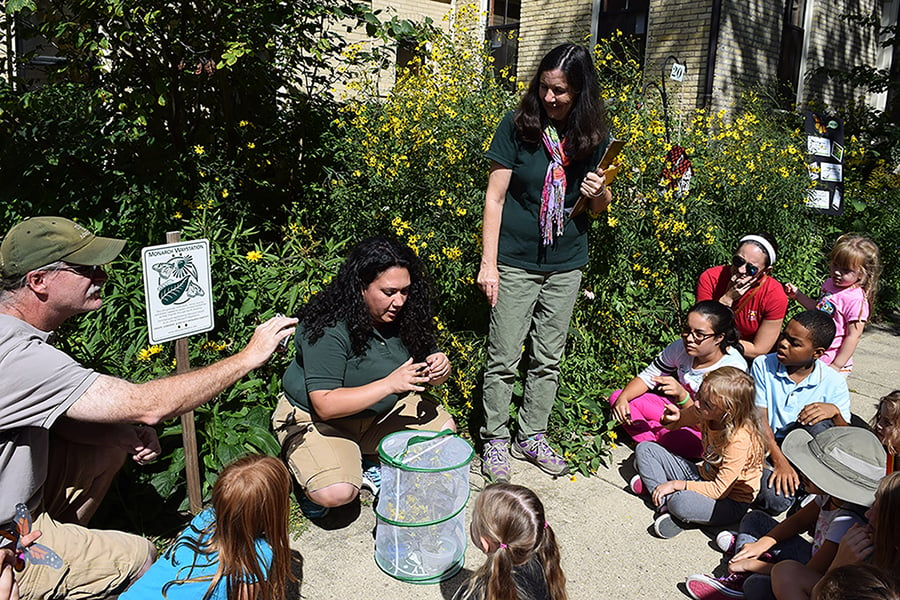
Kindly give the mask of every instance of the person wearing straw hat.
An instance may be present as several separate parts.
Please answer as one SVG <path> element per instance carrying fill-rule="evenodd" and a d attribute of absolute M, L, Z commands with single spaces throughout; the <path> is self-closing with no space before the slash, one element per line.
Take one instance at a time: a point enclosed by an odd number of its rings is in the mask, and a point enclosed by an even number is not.
<path fill-rule="evenodd" d="M 72 316 L 101 308 L 102 288 L 107 279 L 103 266 L 119 256 L 126 241 L 97 236 L 81 225 L 56 215 L 29 218 L 11 227 L 0 245 L 0 365 L 5 375 L 0 392 L 0 528 L 11 530 L 17 503 L 25 504 L 34 518 L 34 529 L 42 532 L 40 542 L 62 556 L 66 569 L 30 564 L 16 578 L 23 597 L 52 599 L 66 597 L 103 598 L 119 594 L 147 568 L 156 556 L 154 546 L 142 537 L 121 532 L 90 530 L 86 526 L 128 453 L 141 465 L 155 458 L 161 449 L 152 425 L 200 406 L 268 360 L 282 339 L 293 333 L 294 318 L 273 318 L 259 326 L 247 346 L 235 355 L 192 372 L 138 384 L 102 374 L 85 367 L 51 344 L 51 334 Z"/>
<path fill-rule="evenodd" d="M 789 559 L 806 566 L 804 570 L 817 575 L 809 584 L 810 589 L 835 557 L 841 537 L 856 523 L 864 524 L 866 508 L 873 504 L 879 483 L 885 472 L 886 452 L 877 437 L 866 429 L 854 427 L 831 427 L 814 436 L 804 429 L 795 429 L 786 436 L 781 449 L 801 475 L 808 491 L 816 495 L 812 501 L 780 523 L 761 510 L 750 511 L 741 521 L 738 532 L 721 532 L 715 541 L 725 553 L 735 552 L 728 564 L 729 574 L 718 578 L 707 575 L 693 575 L 687 579 L 686 587 L 693 598 L 705 600 L 727 597 L 745 597 L 749 600 L 773 598 L 771 574 L 774 564 Z M 815 529 L 812 544 L 799 537 L 802 532 Z"/>

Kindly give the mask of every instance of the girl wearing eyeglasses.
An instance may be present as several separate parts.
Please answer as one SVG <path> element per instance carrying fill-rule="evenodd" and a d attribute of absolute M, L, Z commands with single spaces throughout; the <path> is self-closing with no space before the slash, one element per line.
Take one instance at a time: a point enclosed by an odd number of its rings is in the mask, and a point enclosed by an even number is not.
<path fill-rule="evenodd" d="M 618 390 L 610 396 L 613 416 L 636 442 L 655 441 L 673 453 L 686 458 L 699 458 L 702 454 L 701 435 L 698 428 L 692 426 L 670 431 L 659 422 L 668 404 L 674 404 L 682 409 L 691 406 L 705 374 L 724 366 L 732 366 L 747 371 L 747 363 L 742 354 L 732 311 L 716 301 L 708 300 L 696 303 L 688 313 L 680 339 L 670 344 L 636 377 L 622 390 Z M 632 479 L 632 490 L 640 495 L 640 478 Z"/>
<path fill-rule="evenodd" d="M 698 281 L 696 293 L 697 301 L 715 300 L 733 310 L 745 357 L 749 360 L 772 351 L 780 333 L 787 310 L 788 299 L 782 284 L 771 276 L 772 267 L 775 263 L 778 246 L 773 237 L 765 233 L 756 233 L 742 237 L 729 265 L 715 266 L 703 272 Z"/>

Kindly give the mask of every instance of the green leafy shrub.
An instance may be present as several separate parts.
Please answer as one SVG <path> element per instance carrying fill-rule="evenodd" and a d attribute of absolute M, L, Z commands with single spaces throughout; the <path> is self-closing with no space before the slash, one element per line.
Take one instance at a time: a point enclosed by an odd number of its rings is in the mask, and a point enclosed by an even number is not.
<path fill-rule="evenodd" d="M 517 103 L 507 80 L 498 83 L 475 28 L 477 14 L 457 10 L 452 36 L 428 30 L 426 39 L 387 97 L 368 83 L 384 58 L 347 45 L 345 60 L 358 64 L 356 96 L 341 105 L 318 105 L 296 88 L 276 91 L 288 72 L 249 73 L 267 57 L 264 31 L 257 28 L 211 40 L 199 29 L 190 45 L 215 61 L 217 72 L 161 71 L 132 89 L 127 89 L 129 61 L 117 52 L 113 75 L 85 77 L 80 83 L 58 82 L 24 94 L 6 88 L 0 96 L 2 229 L 26 215 L 57 212 L 82 219 L 92 230 L 129 239 L 128 252 L 112 267 L 103 310 L 69 322 L 60 336 L 65 349 L 91 367 L 139 382 L 173 372 L 172 345 L 148 346 L 137 249 L 162 242 L 164 231 L 180 229 L 185 239 L 209 238 L 212 246 L 216 330 L 190 340 L 191 365 L 202 366 L 242 348 L 259 322 L 278 311 L 290 314 L 331 278 L 350 246 L 368 234 L 394 234 L 417 250 L 432 277 L 438 332 L 455 368 L 452 379 L 432 393 L 449 408 L 464 431 L 477 427 L 488 307 L 473 281 L 480 261 L 480 221 L 489 162 L 482 156 L 503 114 Z M 659 103 L 642 95 L 642 72 L 620 36 L 603 42 L 595 51 L 614 135 L 627 141 L 611 210 L 590 224 L 590 261 L 573 318 L 550 433 L 577 471 L 588 474 L 602 465 L 615 434 L 605 397 L 623 385 L 677 334 L 701 270 L 727 261 L 739 235 L 768 229 L 782 245 L 774 276 L 814 293 L 825 276 L 825 255 L 838 234 L 850 230 L 868 233 L 881 245 L 885 267 L 876 309 L 886 313 L 900 306 L 900 248 L 896 240 L 900 182 L 892 164 L 873 154 L 871 140 L 850 138 L 845 167 L 847 210 L 843 218 L 823 217 L 806 209 L 803 202 L 809 182 L 799 118 L 774 111 L 751 94 L 729 115 L 690 110 L 672 120 L 672 140 L 685 148 L 695 167 L 690 192 L 681 197 L 660 184 L 668 144 Z M 279 356 L 196 412 L 204 485 L 207 490 L 220 466 L 244 451 L 276 452 L 267 421 L 289 356 Z M 120 483 L 135 529 L 146 531 L 163 496 L 170 505 L 184 505 L 180 425 L 172 422 L 161 428 L 166 455 L 158 464 Z M 158 90 L 171 85 L 190 100 L 180 121 L 167 121 L 174 97 L 160 104 Z M 163 26 L 150 11 L 147 25 Z M 259 96 L 247 104 L 237 101 L 246 94 Z M 117 28 L 122 43 L 132 34 Z M 313 36 L 305 25 L 296 35 Z"/>

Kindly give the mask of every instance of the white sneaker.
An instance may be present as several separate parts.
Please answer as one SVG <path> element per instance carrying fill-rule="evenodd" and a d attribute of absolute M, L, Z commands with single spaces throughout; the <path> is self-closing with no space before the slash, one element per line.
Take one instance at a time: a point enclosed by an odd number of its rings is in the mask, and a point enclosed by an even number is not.
<path fill-rule="evenodd" d="M 734 553 L 737 532 L 725 530 L 716 535 L 716 545 L 723 553 L 730 554 Z"/>

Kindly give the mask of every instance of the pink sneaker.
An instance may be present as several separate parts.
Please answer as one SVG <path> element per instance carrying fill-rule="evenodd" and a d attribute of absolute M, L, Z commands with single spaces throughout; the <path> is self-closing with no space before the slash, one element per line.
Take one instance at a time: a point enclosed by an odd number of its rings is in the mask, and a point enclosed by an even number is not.
<path fill-rule="evenodd" d="M 743 573 L 731 573 L 725 576 L 716 578 L 710 575 L 700 574 L 689 576 L 686 582 L 686 587 L 690 596 L 696 600 L 727 600 L 744 598 L 743 585 L 747 575 Z"/>
<path fill-rule="evenodd" d="M 629 487 L 632 492 L 636 495 L 640 496 L 645 493 L 645 488 L 642 480 L 639 474 L 635 474 L 629 482 Z"/>

